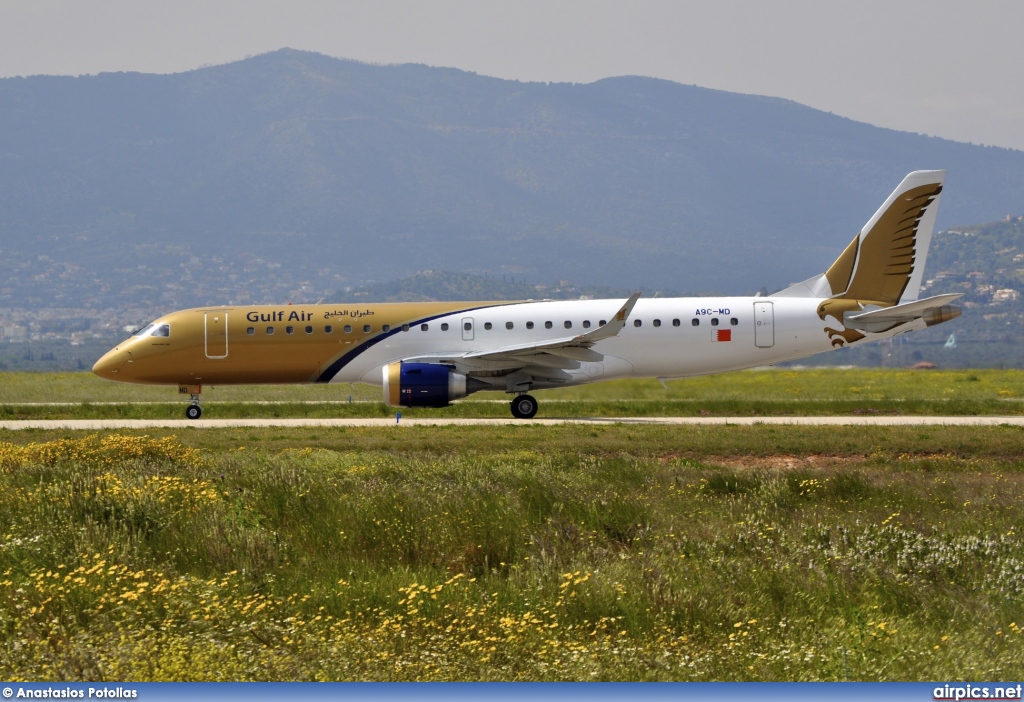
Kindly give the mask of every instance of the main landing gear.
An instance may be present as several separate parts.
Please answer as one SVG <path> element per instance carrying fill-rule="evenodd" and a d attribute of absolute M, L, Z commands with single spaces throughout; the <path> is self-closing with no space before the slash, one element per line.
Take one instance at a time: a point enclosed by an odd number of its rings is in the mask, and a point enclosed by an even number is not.
<path fill-rule="evenodd" d="M 190 404 L 185 411 L 187 419 L 196 420 L 200 418 L 202 414 L 202 409 L 200 405 L 199 395 L 194 393 L 190 397 Z"/>
<path fill-rule="evenodd" d="M 511 411 L 513 416 L 518 419 L 531 419 L 536 415 L 538 408 L 538 404 L 534 397 L 527 394 L 523 394 L 515 397 L 510 404 Z"/>

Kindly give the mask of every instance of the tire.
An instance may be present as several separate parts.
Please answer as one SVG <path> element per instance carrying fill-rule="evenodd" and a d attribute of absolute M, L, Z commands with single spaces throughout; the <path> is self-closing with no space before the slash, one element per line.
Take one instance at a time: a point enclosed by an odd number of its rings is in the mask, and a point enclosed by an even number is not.
<path fill-rule="evenodd" d="M 196 420 L 200 418 L 202 414 L 202 408 L 198 405 L 190 405 L 186 410 L 186 415 L 188 419 Z"/>
<path fill-rule="evenodd" d="M 523 394 L 518 396 L 511 401 L 511 411 L 514 417 L 518 419 L 530 419 L 534 417 L 538 410 L 538 405 L 536 400 L 532 396 Z"/>

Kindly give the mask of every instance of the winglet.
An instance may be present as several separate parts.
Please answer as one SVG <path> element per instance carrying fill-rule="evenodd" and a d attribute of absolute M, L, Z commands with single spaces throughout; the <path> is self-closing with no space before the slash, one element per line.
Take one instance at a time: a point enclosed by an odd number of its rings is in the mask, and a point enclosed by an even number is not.
<path fill-rule="evenodd" d="M 616 314 L 615 316 L 615 320 L 624 324 L 626 320 L 631 313 L 637 301 L 641 295 L 640 290 L 632 294 Z"/>
<path fill-rule="evenodd" d="M 633 293 L 616 313 L 608 323 L 589 332 L 576 337 L 576 341 L 583 345 L 589 345 L 600 340 L 616 336 L 625 326 L 625 324 L 642 292 L 637 291 Z"/>

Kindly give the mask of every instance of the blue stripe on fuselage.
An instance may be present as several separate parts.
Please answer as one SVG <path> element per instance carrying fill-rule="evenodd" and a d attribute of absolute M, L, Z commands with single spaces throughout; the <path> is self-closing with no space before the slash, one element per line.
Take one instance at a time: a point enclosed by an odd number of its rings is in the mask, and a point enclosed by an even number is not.
<path fill-rule="evenodd" d="M 381 341 L 397 333 L 403 333 L 402 326 L 398 326 L 367 341 L 346 353 L 331 363 L 317 378 L 316 383 L 329 383 L 341 370 L 362 353 Z M 417 321 L 404 323 L 411 327 L 436 320 L 440 318 L 458 314 L 464 314 L 483 309 L 487 309 L 503 305 L 487 305 L 461 310 L 454 310 L 423 318 Z M 521 304 L 516 302 L 508 302 L 507 305 Z"/>

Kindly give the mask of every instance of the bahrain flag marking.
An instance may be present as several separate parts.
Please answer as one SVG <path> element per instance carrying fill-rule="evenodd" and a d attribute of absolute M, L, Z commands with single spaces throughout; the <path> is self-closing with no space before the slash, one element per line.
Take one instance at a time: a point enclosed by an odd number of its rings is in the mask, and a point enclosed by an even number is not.
<path fill-rule="evenodd" d="M 713 332 L 713 341 L 720 342 L 727 342 L 731 341 L 731 329 L 714 329 Z"/>

